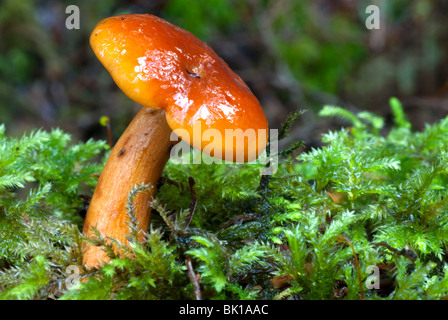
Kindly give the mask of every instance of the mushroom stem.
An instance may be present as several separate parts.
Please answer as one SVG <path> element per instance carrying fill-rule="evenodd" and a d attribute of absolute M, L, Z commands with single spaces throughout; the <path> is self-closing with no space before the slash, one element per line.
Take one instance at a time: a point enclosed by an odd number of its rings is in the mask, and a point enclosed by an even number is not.
<path fill-rule="evenodd" d="M 150 211 L 149 201 L 155 192 L 156 185 L 169 158 L 171 147 L 173 143 L 170 139 L 171 130 L 166 121 L 165 112 L 159 109 L 142 107 L 115 145 L 107 161 L 101 174 L 90 204 L 85 221 L 83 231 L 84 236 L 91 237 L 94 233 L 93 227 L 97 229 L 104 238 L 109 237 L 126 244 L 126 238 L 129 233 L 129 217 L 126 210 L 127 196 L 135 186 L 150 183 L 153 187 L 147 192 L 138 194 L 135 199 L 135 211 L 136 219 L 141 230 L 146 231 L 149 223 Z M 96 267 L 108 261 L 107 256 L 101 247 L 86 244 L 83 253 L 83 264 L 88 268 Z M 139 240 L 144 241 L 143 237 Z"/>

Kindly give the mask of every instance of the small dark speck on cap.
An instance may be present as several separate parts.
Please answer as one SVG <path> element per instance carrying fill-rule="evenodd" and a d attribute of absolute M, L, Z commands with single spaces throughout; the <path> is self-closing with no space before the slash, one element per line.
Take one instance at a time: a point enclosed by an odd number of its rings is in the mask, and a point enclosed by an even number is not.
<path fill-rule="evenodd" d="M 121 20 L 125 20 L 127 18 L 121 17 Z"/>

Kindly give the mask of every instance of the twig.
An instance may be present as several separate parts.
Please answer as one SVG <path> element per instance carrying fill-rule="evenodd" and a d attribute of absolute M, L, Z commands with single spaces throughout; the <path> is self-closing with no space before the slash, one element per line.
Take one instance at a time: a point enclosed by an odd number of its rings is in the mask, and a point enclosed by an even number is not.
<path fill-rule="evenodd" d="M 187 228 L 189 225 L 193 217 L 197 204 L 197 198 L 193 186 L 194 188 L 195 182 L 194 180 L 190 175 L 189 180 L 189 189 L 192 197 L 190 205 L 190 212 L 188 218 L 185 223 L 184 228 Z"/>
<path fill-rule="evenodd" d="M 192 284 L 193 284 L 194 292 L 197 301 L 198 300 L 202 300 L 202 295 L 200 287 L 200 274 L 196 274 L 194 271 L 192 263 L 191 258 L 187 258 L 185 261 L 187 267 L 188 275 L 189 278 Z"/>
<path fill-rule="evenodd" d="M 255 221 L 260 219 L 260 216 L 254 213 L 247 213 L 245 214 L 241 214 L 233 217 L 228 220 L 227 220 L 220 225 L 219 224 L 218 230 L 221 230 L 229 227 L 236 224 L 241 223 L 244 221 Z"/>
<path fill-rule="evenodd" d="M 399 250 L 390 246 L 389 244 L 383 241 L 381 242 L 372 244 L 376 247 L 380 246 L 384 246 L 385 247 L 397 255 L 402 255 L 413 263 L 417 260 L 418 257 L 417 256 L 413 251 L 407 248 L 403 248 L 402 250 Z"/>
<path fill-rule="evenodd" d="M 113 144 L 112 137 L 112 133 L 111 129 L 110 120 L 107 116 L 104 116 L 100 118 L 100 124 L 107 127 L 108 141 L 109 146 L 112 150 Z"/>
<path fill-rule="evenodd" d="M 336 237 L 336 240 L 340 242 L 346 242 L 351 248 L 352 249 L 355 260 L 355 266 L 357 270 L 360 289 L 361 300 L 364 300 L 364 295 L 362 285 L 361 272 L 360 270 L 358 258 L 356 253 L 354 247 L 351 242 L 346 235 L 342 234 Z"/>

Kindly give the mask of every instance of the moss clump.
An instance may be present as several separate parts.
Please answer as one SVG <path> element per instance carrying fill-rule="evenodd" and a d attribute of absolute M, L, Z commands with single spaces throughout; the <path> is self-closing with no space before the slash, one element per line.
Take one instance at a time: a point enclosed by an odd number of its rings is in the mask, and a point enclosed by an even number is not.
<path fill-rule="evenodd" d="M 179 164 L 169 162 L 159 183 L 146 244 L 138 243 L 135 223 L 130 223 L 130 246 L 122 246 L 124 255 L 117 255 L 106 245 L 111 262 L 98 270 L 82 270 L 80 250 L 83 202 L 79 195 L 91 192 L 96 176 L 100 172 L 103 161 L 95 162 L 94 158 L 106 149 L 106 143 L 91 141 L 72 146 L 68 145 L 69 136 L 58 130 L 49 133 L 38 131 L 20 139 L 7 138 L 2 127 L 0 138 L 0 198 L 0 298 L 12 299 L 279 299 L 441 299 L 448 295 L 447 249 L 448 233 L 447 174 L 448 118 L 427 127 L 421 132 L 413 132 L 398 101 L 392 98 L 391 103 L 395 123 L 385 134 L 384 120 L 369 112 L 354 114 L 338 107 L 327 106 L 322 109 L 321 116 L 340 116 L 350 121 L 350 127 L 323 135 L 324 147 L 293 155 L 300 142 L 281 154 L 277 173 L 271 176 L 260 176 L 261 165 Z M 133 200 L 136 193 L 146 191 L 150 186 L 137 186 L 128 199 L 129 216 L 133 217 Z M 34 180 L 30 194 L 20 200 L 20 191 Z M 372 286 L 372 272 L 379 272 L 379 289 Z M 288 128 L 296 116 L 291 116 L 283 128 Z M 105 245 L 103 238 L 90 240 Z M 81 277 L 88 277 L 88 281 L 78 281 Z"/>

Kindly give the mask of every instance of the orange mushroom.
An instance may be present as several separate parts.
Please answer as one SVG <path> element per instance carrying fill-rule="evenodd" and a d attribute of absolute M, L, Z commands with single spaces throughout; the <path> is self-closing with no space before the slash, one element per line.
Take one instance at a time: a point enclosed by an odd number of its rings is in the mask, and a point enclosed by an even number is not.
<path fill-rule="evenodd" d="M 175 142 L 170 137 L 173 131 L 188 133 L 188 143 L 201 151 L 210 145 L 210 135 L 216 140 L 213 148 L 207 148 L 211 156 L 222 159 L 243 162 L 255 160 L 264 150 L 267 143 L 268 125 L 260 104 L 247 86 L 210 47 L 188 32 L 160 18 L 145 14 L 112 16 L 100 22 L 91 33 L 90 43 L 97 57 L 109 72 L 117 85 L 127 96 L 143 106 L 117 142 L 112 151 L 101 174 L 87 213 L 83 233 L 87 238 L 93 235 L 93 226 L 105 237 L 110 237 L 126 243 L 129 218 L 125 208 L 127 196 L 134 186 L 149 183 L 155 186 L 170 156 L 170 149 Z M 155 191 L 153 187 L 151 192 L 139 194 L 135 200 L 136 204 L 135 211 L 139 227 L 146 232 L 149 222 L 150 208 L 148 203 Z M 108 260 L 101 247 L 86 245 L 84 249 L 83 262 L 86 267 L 97 267 Z M 214 134 L 207 134 L 207 129 L 220 134 L 219 140 Z M 256 139 L 248 139 L 247 131 Z M 178 135 L 184 139 L 187 135 Z"/>

